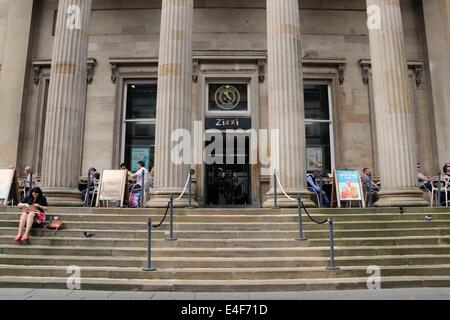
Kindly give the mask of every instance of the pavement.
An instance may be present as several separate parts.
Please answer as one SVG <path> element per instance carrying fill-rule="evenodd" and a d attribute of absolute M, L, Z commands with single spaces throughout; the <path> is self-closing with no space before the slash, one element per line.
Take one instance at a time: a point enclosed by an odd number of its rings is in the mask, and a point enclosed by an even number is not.
<path fill-rule="evenodd" d="M 354 290 L 330 291 L 294 292 L 225 293 L 199 293 L 177 292 L 139 292 L 105 291 L 58 290 L 38 289 L 0 289 L 0 300 L 200 300 L 239 300 L 243 301 L 252 300 L 450 300 L 450 288 L 428 288 L 412 289 L 407 289 Z"/>

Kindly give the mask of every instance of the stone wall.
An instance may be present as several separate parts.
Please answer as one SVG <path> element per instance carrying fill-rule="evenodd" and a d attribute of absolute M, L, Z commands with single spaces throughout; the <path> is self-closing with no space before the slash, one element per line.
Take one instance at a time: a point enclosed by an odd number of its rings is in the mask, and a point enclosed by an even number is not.
<path fill-rule="evenodd" d="M 363 84 L 359 60 L 370 58 L 368 32 L 366 24 L 366 2 L 362 0 L 326 0 L 320 1 L 300 0 L 303 40 L 303 53 L 306 58 L 346 58 L 345 83 L 334 92 L 338 104 L 334 106 L 336 131 L 335 142 L 337 147 L 336 162 L 337 167 L 358 168 L 373 165 L 371 123 L 367 85 Z M 99 169 L 115 167 L 118 163 L 112 163 L 114 146 L 113 144 L 117 88 L 110 78 L 111 74 L 110 57 L 157 57 L 159 49 L 160 7 L 161 1 L 94 0 L 92 18 L 89 56 L 97 60 L 93 83 L 88 88 L 84 139 L 83 172 L 93 165 Z M 195 2 L 194 33 L 194 50 L 266 50 L 266 13 L 264 0 L 237 1 L 201 0 Z M 421 61 L 425 59 L 421 24 L 422 18 L 418 0 L 403 0 L 402 5 L 406 41 L 407 59 Z M 35 40 L 32 55 L 33 59 L 50 59 L 53 39 L 52 34 L 54 11 L 57 6 L 57 0 L 40 0 L 36 27 L 32 36 Z M 424 80 L 417 92 L 418 107 L 425 122 L 429 123 L 430 87 L 425 74 Z M 262 83 L 260 90 L 260 127 L 267 127 L 267 85 Z M 418 135 L 423 154 L 432 155 L 434 144 L 426 143 L 432 135 L 427 127 Z M 33 148 L 35 136 L 34 131 L 30 130 L 31 120 L 27 119 L 27 123 L 23 125 L 24 149 L 29 150 Z M 38 87 L 33 85 L 29 92 L 27 110 L 32 119 L 37 109 Z M 427 170 L 436 170 L 432 156 L 427 156 L 422 159 Z M 27 153 L 21 164 L 32 162 L 32 156 Z M 0 0 L 0 40 L 1 36 L 1 4 Z"/>
<path fill-rule="evenodd" d="M 4 58 L 3 57 L 4 47 L 6 31 L 6 27 L 8 18 L 8 9 L 10 0 L 0 0 L 0 66 Z"/>

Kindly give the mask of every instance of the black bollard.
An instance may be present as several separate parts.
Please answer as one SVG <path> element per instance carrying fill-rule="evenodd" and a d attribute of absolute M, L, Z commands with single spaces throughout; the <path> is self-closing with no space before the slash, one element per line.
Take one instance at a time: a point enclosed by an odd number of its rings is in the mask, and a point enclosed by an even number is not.
<path fill-rule="evenodd" d="M 335 271 L 340 269 L 338 266 L 337 268 L 335 263 L 334 244 L 334 224 L 333 219 L 331 216 L 328 220 L 330 228 L 330 263 L 326 269 L 330 271 Z"/>
<path fill-rule="evenodd" d="M 299 237 L 295 240 L 300 241 L 304 241 L 308 240 L 304 237 L 302 219 L 302 203 L 301 196 L 299 193 L 297 198 L 298 204 L 298 213 L 299 231 Z"/>
<path fill-rule="evenodd" d="M 152 265 L 151 257 L 152 245 L 151 247 L 152 237 L 151 235 L 152 231 L 152 220 L 150 217 L 148 220 L 148 251 L 147 268 L 142 269 L 145 271 L 152 272 L 152 271 L 156 271 L 156 268 L 153 268 Z"/>
<path fill-rule="evenodd" d="M 175 241 L 178 239 L 174 238 L 173 229 L 173 212 L 174 198 L 172 194 L 170 196 L 170 224 L 169 229 L 170 227 L 169 234 L 169 238 L 165 239 L 168 241 Z"/>

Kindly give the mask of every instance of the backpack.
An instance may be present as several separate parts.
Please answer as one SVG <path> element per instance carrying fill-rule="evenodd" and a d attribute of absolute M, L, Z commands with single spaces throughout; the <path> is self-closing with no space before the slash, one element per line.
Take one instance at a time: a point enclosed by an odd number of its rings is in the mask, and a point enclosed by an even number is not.
<path fill-rule="evenodd" d="M 139 191 L 131 191 L 130 194 L 129 198 L 129 202 L 130 208 L 140 208 L 141 206 L 141 192 Z"/>

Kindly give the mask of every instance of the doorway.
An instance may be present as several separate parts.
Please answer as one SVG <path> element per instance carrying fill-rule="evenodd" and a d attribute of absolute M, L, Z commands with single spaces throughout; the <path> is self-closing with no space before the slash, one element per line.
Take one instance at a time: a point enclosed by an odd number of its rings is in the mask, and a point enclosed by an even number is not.
<path fill-rule="evenodd" d="M 250 137 L 244 133 L 240 134 L 231 134 L 222 133 L 222 141 L 217 143 L 223 147 L 219 147 L 210 152 L 215 161 L 211 164 L 205 165 L 206 179 L 206 206 L 212 206 L 225 207 L 229 206 L 234 207 L 251 205 L 251 183 L 252 179 L 251 175 L 250 152 Z M 206 143 L 206 147 L 215 142 L 214 136 L 212 140 Z"/>

